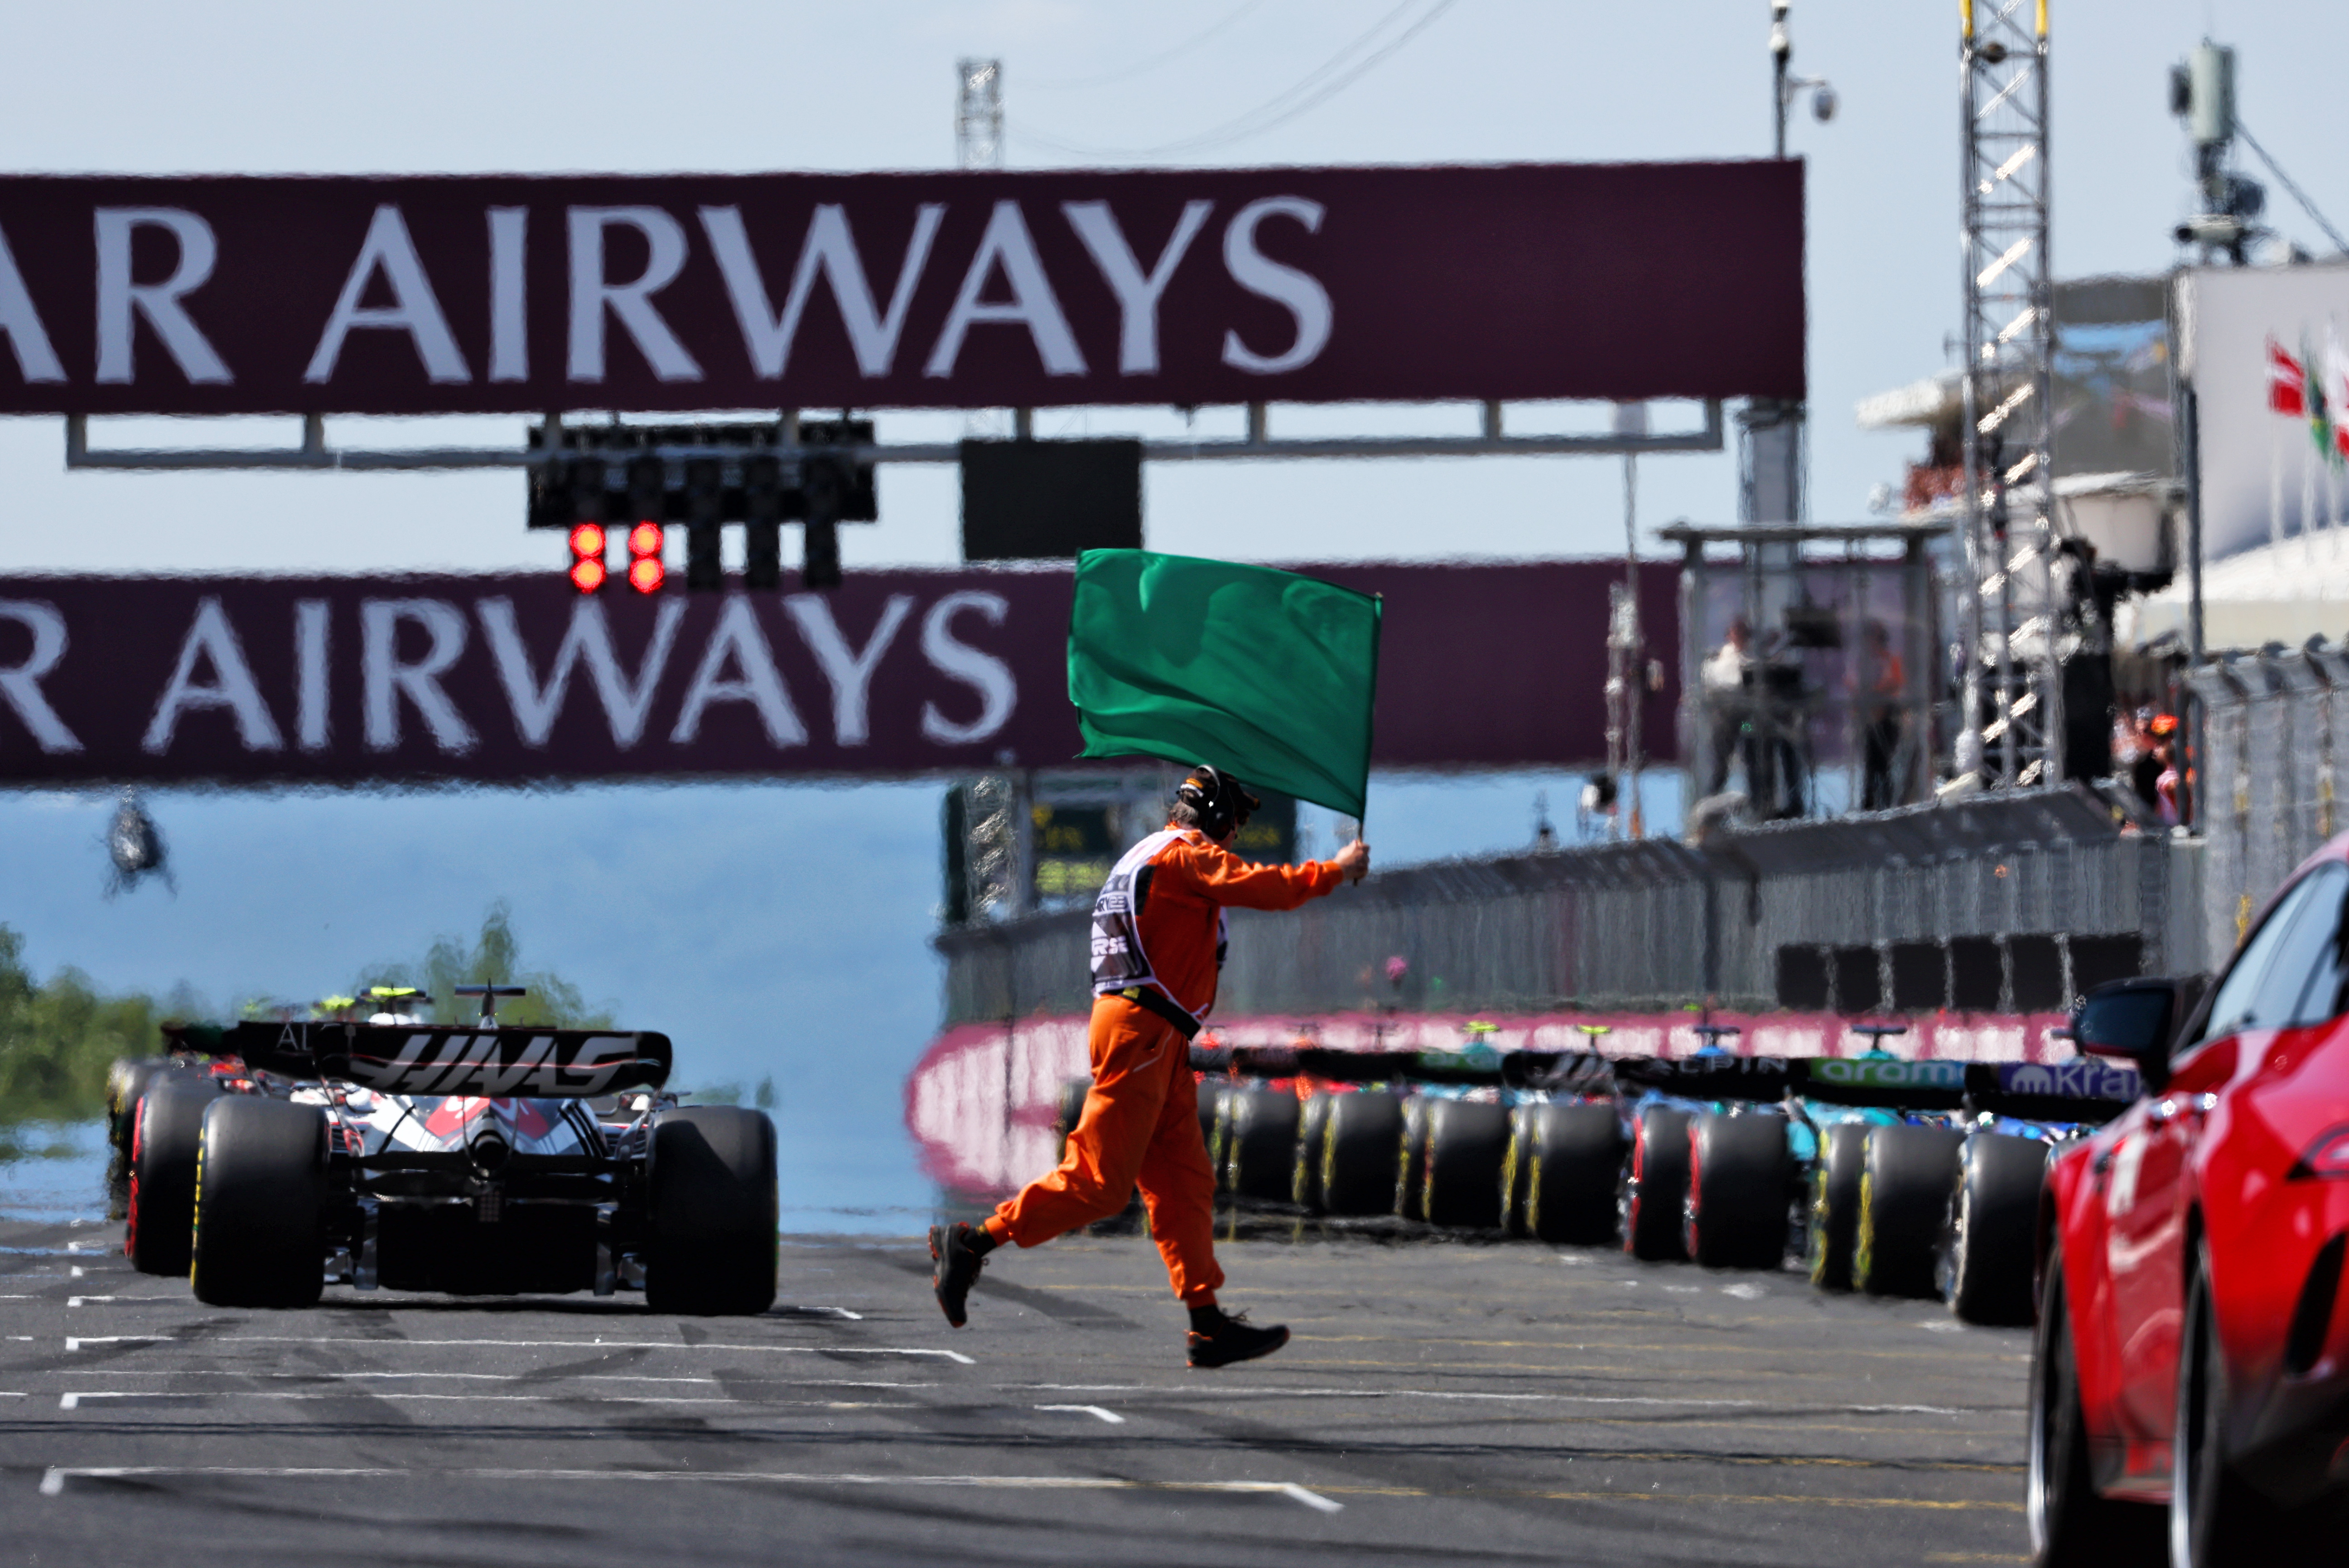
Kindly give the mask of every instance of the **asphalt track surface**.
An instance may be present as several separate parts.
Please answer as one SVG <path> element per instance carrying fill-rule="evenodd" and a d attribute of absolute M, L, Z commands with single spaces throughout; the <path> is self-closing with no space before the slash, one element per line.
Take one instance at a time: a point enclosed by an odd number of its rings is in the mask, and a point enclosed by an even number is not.
<path fill-rule="evenodd" d="M 1228 1305 L 1291 1324 L 1296 1341 L 1265 1362 L 1192 1373 L 1156 1254 L 1141 1238 L 1077 1237 L 992 1260 L 965 1332 L 948 1329 L 930 1297 L 918 1241 L 786 1240 L 780 1303 L 761 1320 L 655 1315 L 630 1295 L 493 1301 L 330 1290 L 316 1311 L 271 1313 L 205 1309 L 181 1282 L 137 1275 L 119 1254 L 119 1228 L 0 1222 L 0 1558 L 16 1564 L 360 1563 L 455 1564 L 881 1563 L 1461 1563 L 1891 1564 L 2021 1561 L 2026 1333 L 1959 1328 L 1936 1303 L 1820 1298 L 1799 1274 L 1723 1274 L 1538 1245 L 1263 1234 L 1225 1244 Z"/>

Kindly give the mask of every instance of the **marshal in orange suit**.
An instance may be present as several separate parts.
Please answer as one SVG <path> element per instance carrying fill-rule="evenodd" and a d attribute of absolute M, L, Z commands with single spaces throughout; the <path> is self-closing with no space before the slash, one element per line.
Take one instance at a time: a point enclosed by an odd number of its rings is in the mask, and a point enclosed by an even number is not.
<path fill-rule="evenodd" d="M 1357 839 L 1330 860 L 1295 867 L 1253 865 L 1226 846 L 1261 801 L 1216 769 L 1202 765 L 1182 784 L 1166 828 L 1134 846 L 1116 865 L 1096 901 L 1092 935 L 1094 1000 L 1089 1042 L 1092 1084 L 1060 1167 L 1005 1202 L 982 1224 L 939 1225 L 929 1232 L 936 1293 L 951 1325 L 964 1326 L 968 1294 L 989 1252 L 1007 1241 L 1027 1248 L 1120 1211 L 1138 1184 L 1175 1293 L 1189 1310 L 1188 1360 L 1195 1367 L 1218 1366 L 1270 1354 L 1288 1340 L 1285 1325 L 1259 1326 L 1221 1311 L 1216 1298 L 1224 1280 L 1212 1246 L 1214 1179 L 1199 1127 L 1188 1044 L 1213 1003 L 1224 955 L 1226 908 L 1288 910 L 1368 874 L 1370 850 Z"/>

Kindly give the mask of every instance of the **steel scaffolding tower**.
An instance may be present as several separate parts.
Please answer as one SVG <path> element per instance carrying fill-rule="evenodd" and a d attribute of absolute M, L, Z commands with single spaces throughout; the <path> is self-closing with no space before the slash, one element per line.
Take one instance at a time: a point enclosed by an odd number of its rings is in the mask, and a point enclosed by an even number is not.
<path fill-rule="evenodd" d="M 2051 466 L 2053 317 L 2049 244 L 2047 0 L 1961 0 L 1962 171 L 1966 549 L 1973 592 L 1962 604 L 1966 664 L 1954 758 L 1958 774 L 1974 773 L 1983 784 L 2028 785 L 2064 776 L 2061 663 L 2069 629 L 2057 573 Z"/>

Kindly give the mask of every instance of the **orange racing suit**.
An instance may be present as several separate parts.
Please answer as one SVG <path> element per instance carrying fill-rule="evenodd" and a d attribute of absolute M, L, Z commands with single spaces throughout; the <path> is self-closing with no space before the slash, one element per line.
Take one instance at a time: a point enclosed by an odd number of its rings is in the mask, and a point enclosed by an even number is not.
<path fill-rule="evenodd" d="M 1290 867 L 1251 864 L 1191 829 L 1169 829 L 1141 841 L 1119 862 L 1096 905 L 1093 933 L 1095 997 L 1089 1042 L 1092 1083 L 1061 1166 L 1002 1204 L 986 1223 L 990 1235 L 1028 1248 L 1121 1210 L 1138 1184 L 1175 1293 L 1187 1306 L 1210 1306 L 1223 1280 L 1212 1243 L 1215 1182 L 1198 1123 L 1195 1077 L 1189 1066 L 1188 1032 L 1166 1013 L 1196 1021 L 1213 1006 L 1225 945 L 1224 908 L 1288 910 L 1335 889 L 1343 875 L 1333 861 Z M 1155 992 L 1156 1011 L 1135 999 L 1146 988 Z"/>

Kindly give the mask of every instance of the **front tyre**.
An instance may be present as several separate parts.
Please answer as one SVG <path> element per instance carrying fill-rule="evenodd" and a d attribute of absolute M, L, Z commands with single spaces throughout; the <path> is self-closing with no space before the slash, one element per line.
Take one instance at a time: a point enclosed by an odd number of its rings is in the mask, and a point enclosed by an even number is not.
<path fill-rule="evenodd" d="M 735 1106 L 678 1107 L 664 1112 L 654 1124 L 649 1158 L 649 1241 L 646 1278 L 646 1303 L 654 1311 L 699 1315 L 753 1315 L 765 1312 L 775 1298 L 780 1220 L 774 1128 L 765 1114 Z"/>
<path fill-rule="evenodd" d="M 314 1304 L 320 1299 L 324 1272 L 323 1213 L 326 1196 L 326 1123 L 321 1107 L 256 1096 L 227 1096 L 213 1099 L 203 1117 L 200 1144 L 191 1281 L 197 1299 L 212 1306 L 295 1309 Z"/>

